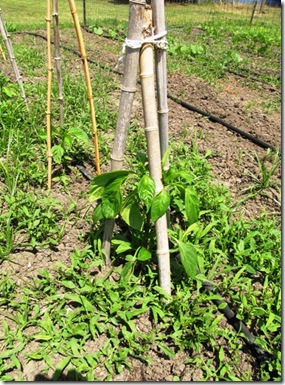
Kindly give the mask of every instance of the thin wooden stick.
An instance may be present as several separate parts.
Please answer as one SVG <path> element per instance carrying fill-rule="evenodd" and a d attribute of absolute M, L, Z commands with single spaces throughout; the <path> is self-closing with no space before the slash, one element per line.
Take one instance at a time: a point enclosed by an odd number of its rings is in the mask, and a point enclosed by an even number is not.
<path fill-rule="evenodd" d="M 153 44 L 149 43 L 144 43 L 141 49 L 140 58 L 140 74 L 142 89 L 142 97 L 144 116 L 145 132 L 147 141 L 148 155 L 148 161 L 150 173 L 155 182 L 157 194 L 163 189 L 161 159 L 159 134 L 157 113 L 155 95 L 155 81 L 153 61 Z M 155 224 L 157 241 L 157 252 L 159 272 L 159 278 L 160 286 L 164 289 L 166 293 L 171 294 L 170 267 L 170 259 L 168 235 L 167 224 L 167 216 L 165 214 L 157 220 Z M 147 8 L 145 13 L 151 13 L 151 7 Z M 151 18 L 150 17 L 146 17 L 146 21 Z M 145 27 L 144 30 L 146 31 L 149 29 Z"/>
<path fill-rule="evenodd" d="M 52 168 L 52 162 L 51 139 L 51 103 L 52 81 L 52 72 L 51 47 L 51 0 L 47 0 L 47 14 L 46 18 L 47 34 L 47 61 L 48 73 L 47 96 L 47 108 L 46 112 L 47 128 L 47 148 L 48 170 L 48 190 L 52 189 L 51 188 Z"/>
<path fill-rule="evenodd" d="M 124 64 L 124 74 L 121 89 L 121 93 L 119 105 L 119 109 L 116 127 L 115 137 L 111 157 L 111 171 L 119 170 L 123 168 L 123 163 L 127 137 L 130 121 L 133 102 L 136 90 L 136 86 L 139 63 L 139 57 L 140 47 L 135 48 L 128 46 L 126 48 Z M 130 41 L 136 41 L 141 40 L 141 34 L 143 22 L 143 16 L 145 5 L 145 1 L 135 1 L 129 0 L 129 14 L 127 38 Z M 106 220 L 103 238 L 103 247 L 105 254 L 105 263 L 110 264 L 111 239 L 115 221 L 113 220 Z"/>
<path fill-rule="evenodd" d="M 60 114 L 60 124 L 62 128 L 64 125 L 64 106 L 62 82 L 61 70 L 60 63 L 60 43 L 59 28 L 58 7 L 58 0 L 53 0 L 53 14 L 52 12 L 53 20 L 54 35 L 55 51 L 55 60 L 57 76 L 58 90 L 58 95 Z"/>
<path fill-rule="evenodd" d="M 25 93 L 24 89 L 21 75 L 17 65 L 16 60 L 13 49 L 12 44 L 9 33 L 7 31 L 5 24 L 3 20 L 1 8 L 0 11 L 0 28 L 2 37 L 8 53 L 13 70 L 20 88 L 21 94 L 21 95 L 27 106 L 27 102 Z"/>
<path fill-rule="evenodd" d="M 160 39 L 162 44 L 157 44 L 155 48 L 155 61 L 156 65 L 157 87 L 158 113 L 158 119 L 160 136 L 161 156 L 163 157 L 166 152 L 168 148 L 169 135 L 168 134 L 168 113 L 167 90 L 167 76 L 166 53 L 166 43 L 164 37 Z M 154 33 L 158 35 L 166 32 L 165 27 L 164 0 L 152 0 L 151 5 L 152 5 L 153 15 Z M 169 168 L 168 160 L 165 165 L 165 169 Z"/>
<path fill-rule="evenodd" d="M 87 89 L 88 98 L 90 107 L 90 111 L 92 124 L 95 155 L 95 161 L 96 171 L 99 176 L 100 174 L 99 151 L 98 146 L 97 127 L 96 123 L 96 119 L 93 101 L 92 90 L 90 79 L 89 69 L 88 64 L 85 48 L 79 21 L 77 12 L 74 0 L 69 0 L 69 4 L 75 27 L 77 35 L 81 56 L 83 63 L 84 70 Z"/>

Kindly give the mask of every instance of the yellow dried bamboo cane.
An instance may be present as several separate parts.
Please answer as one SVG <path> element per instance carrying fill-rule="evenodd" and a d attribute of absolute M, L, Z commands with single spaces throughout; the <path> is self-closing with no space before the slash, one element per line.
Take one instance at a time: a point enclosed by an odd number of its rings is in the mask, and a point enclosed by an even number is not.
<path fill-rule="evenodd" d="M 100 169 L 99 154 L 98 143 L 97 130 L 96 119 L 93 101 L 92 90 L 88 65 L 86 53 L 83 39 L 77 12 L 74 0 L 69 0 L 69 4 L 75 27 L 76 31 L 83 64 L 87 89 L 88 98 L 90 107 L 91 120 L 92 124 L 95 155 L 95 161 L 96 171 L 99 176 L 101 174 Z"/>
<path fill-rule="evenodd" d="M 0 51 L 4 60 L 5 61 L 6 61 L 6 57 L 1 45 L 0 46 Z"/>
<path fill-rule="evenodd" d="M 51 136 L 51 101 L 52 79 L 52 72 L 51 49 L 51 0 L 47 0 L 47 14 L 46 18 L 47 32 L 47 65 L 48 69 L 47 102 L 46 118 L 47 132 L 47 148 L 48 170 L 48 190 L 52 189 L 51 188 L 52 166 Z"/>
<path fill-rule="evenodd" d="M 57 77 L 58 89 L 59 113 L 60 111 L 60 124 L 62 128 L 64 125 L 64 107 L 62 80 L 61 72 L 60 59 L 60 44 L 59 27 L 58 6 L 58 0 L 53 0 L 53 9 L 52 13 L 53 19 L 54 37 L 55 51 L 55 60 Z"/>

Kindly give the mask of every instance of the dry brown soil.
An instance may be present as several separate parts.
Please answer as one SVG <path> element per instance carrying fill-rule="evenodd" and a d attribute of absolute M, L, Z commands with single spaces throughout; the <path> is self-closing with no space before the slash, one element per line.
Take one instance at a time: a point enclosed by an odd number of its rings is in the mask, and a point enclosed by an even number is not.
<path fill-rule="evenodd" d="M 182 69 L 168 75 L 168 92 L 189 104 L 199 108 L 268 143 L 277 148 L 281 148 L 281 117 L 279 112 L 268 114 L 262 111 L 261 105 L 271 92 L 280 92 L 270 90 L 261 84 L 257 84 L 255 89 L 244 86 L 242 79 L 229 75 L 214 87 L 200 79 L 184 76 Z M 170 142 L 182 138 L 190 148 L 195 136 L 201 155 L 211 149 L 212 155 L 208 158 L 217 181 L 224 183 L 230 190 L 232 197 L 236 201 L 244 197 L 243 190 L 255 182 L 253 177 L 260 177 L 260 170 L 256 161 L 256 155 L 261 159 L 266 155 L 266 150 L 230 131 L 222 125 L 215 123 L 199 114 L 185 108 L 169 99 L 169 130 Z M 59 245 L 53 249 L 40 250 L 36 253 L 26 250 L 22 250 L 10 256 L 10 261 L 6 261 L 0 266 L 1 274 L 11 272 L 16 283 L 20 285 L 36 277 L 39 269 L 47 268 L 51 272 L 59 260 L 68 266 L 71 252 L 76 248 L 83 248 L 85 244 L 83 239 L 90 229 L 83 216 L 89 204 L 82 193 L 89 191 L 89 182 L 75 168 L 71 175 L 70 195 L 77 202 L 80 219 L 76 219 L 71 215 L 70 220 L 71 224 L 67 229 Z M 179 377 L 182 381 L 200 381 L 203 372 L 190 365 L 185 365 L 184 361 L 190 356 L 185 352 L 179 353 L 172 359 L 160 355 L 155 347 L 148 353 L 153 359 L 153 364 L 147 365 L 132 359 L 133 368 L 129 371 L 125 369 L 122 374 L 114 376 L 113 381 L 171 381 L 174 375 Z M 87 56 L 101 65 L 107 63 L 113 70 L 121 53 L 121 44 L 112 40 L 96 36 L 84 31 Z M 263 194 L 245 202 L 239 209 L 247 218 L 257 217 L 265 208 L 270 215 L 280 216 L 280 190 L 268 187 Z M 52 377 L 52 370 L 48 371 L 47 376 L 41 376 L 41 370 L 46 366 L 40 361 L 32 361 L 26 363 L 25 354 L 36 350 L 37 342 L 30 342 L 19 356 L 24 372 L 13 370 L 12 375 L 16 378 L 21 375 L 26 381 L 43 380 Z M 240 366 L 236 370 L 237 374 L 252 369 L 252 380 L 258 379 L 258 370 L 252 357 L 247 353 L 240 351 Z M 24 34 L 17 34 L 12 36 L 15 44 L 31 44 L 40 49 L 45 50 L 46 41 L 36 37 L 29 37 Z M 62 45 L 78 51 L 77 41 L 73 30 L 64 29 L 61 34 Z M 52 194 L 67 208 L 71 199 L 58 184 L 54 184 Z M 62 57 L 70 57 L 70 71 L 81 70 L 81 58 L 62 49 Z M 140 87 L 138 84 L 134 105 L 135 111 L 132 115 L 142 122 Z M 121 76 L 113 74 L 118 86 L 114 94 L 115 109 L 119 102 Z M 140 326 L 146 331 L 150 330 L 151 324 L 147 317 L 140 319 Z M 105 380 L 107 373 L 105 368 L 96 368 L 96 377 Z M 90 341 L 89 351 L 97 350 L 103 341 Z M 4 64 L 2 70 L 13 79 L 13 74 L 8 64 Z M 280 167 L 273 179 L 274 183 L 280 185 L 281 173 Z M 97 65 L 90 64 L 90 72 L 92 77 L 96 76 Z M 109 168 L 108 164 L 102 164 L 102 170 L 106 172 Z M 23 73 L 24 82 L 33 81 Z M 59 357 L 52 357 L 55 365 Z M 45 30 L 36 32 L 45 36 Z M 1 313 L 0 322 L 6 317 Z M 107 145 L 111 148 L 112 137 Z M 92 170 L 91 166 L 86 164 L 87 169 Z M 205 351 L 205 357 L 210 353 Z"/>

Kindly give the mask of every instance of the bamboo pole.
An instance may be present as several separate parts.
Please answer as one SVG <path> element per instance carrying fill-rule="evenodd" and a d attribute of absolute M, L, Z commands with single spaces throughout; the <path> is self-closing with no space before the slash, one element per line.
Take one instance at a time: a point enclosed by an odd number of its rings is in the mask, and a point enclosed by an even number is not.
<path fill-rule="evenodd" d="M 127 137 L 133 102 L 136 90 L 136 86 L 139 63 L 140 46 L 136 47 L 132 47 L 127 45 L 126 48 L 124 64 L 124 73 L 121 88 L 121 92 L 119 104 L 119 108 L 114 141 L 111 156 L 111 171 L 119 170 L 123 168 L 123 163 Z M 140 41 L 143 22 L 143 17 L 145 6 L 145 0 L 129 0 L 129 13 L 127 39 L 129 41 Z M 105 262 L 107 265 L 111 263 L 110 257 L 111 239 L 115 221 L 113 220 L 106 220 L 105 225 L 103 239 L 103 247 L 105 254 Z"/>
<path fill-rule="evenodd" d="M 63 101 L 64 103 L 63 97 L 62 78 L 61 74 L 60 57 L 60 43 L 59 28 L 58 7 L 58 0 L 53 0 L 53 9 L 52 13 L 53 19 L 54 34 L 55 52 L 55 60 L 57 77 L 58 89 L 59 110 L 60 114 L 60 124 L 62 128 L 64 125 L 64 108 Z"/>
<path fill-rule="evenodd" d="M 47 97 L 47 108 L 46 112 L 47 128 L 47 148 L 48 170 L 48 190 L 52 189 L 51 188 L 52 166 L 51 136 L 51 103 L 52 81 L 52 72 L 51 49 L 51 0 L 47 0 L 47 14 L 46 18 L 47 34 L 47 60 L 48 74 Z"/>
<path fill-rule="evenodd" d="M 6 60 L 5 52 L 3 50 L 1 44 L 0 46 L 0 51 L 2 56 L 4 60 L 5 62 Z"/>
<path fill-rule="evenodd" d="M 90 108 L 91 119 L 93 132 L 93 136 L 95 155 L 95 161 L 96 171 L 98 175 L 100 175 L 99 150 L 98 145 L 97 128 L 95 112 L 93 100 L 92 89 L 90 79 L 88 63 L 84 43 L 81 30 L 78 16 L 74 0 L 69 0 L 69 4 L 75 27 L 82 59 L 85 76 L 87 91 Z"/>
<path fill-rule="evenodd" d="M 86 14 L 86 0 L 83 0 L 83 23 L 85 29 L 87 27 Z"/>
<path fill-rule="evenodd" d="M 22 97 L 25 102 L 25 103 L 27 107 L 27 102 L 25 93 L 22 80 L 22 77 L 18 68 L 12 45 L 12 41 L 11 43 L 9 32 L 8 34 L 2 15 L 2 11 L 0 8 L 0 28 L 2 37 L 7 50 L 12 67 L 17 81 L 20 88 L 21 94 Z"/>
<path fill-rule="evenodd" d="M 257 4 L 258 1 L 256 0 L 254 0 L 253 5 L 251 16 L 250 22 L 250 26 L 252 26 L 252 24 L 256 8 Z"/>
<path fill-rule="evenodd" d="M 157 195 L 163 188 L 162 179 L 161 159 L 159 133 L 155 94 L 155 81 L 153 61 L 153 43 L 144 43 L 141 49 L 140 58 L 140 74 L 142 89 L 142 97 L 144 116 L 144 122 L 148 153 L 148 159 L 150 174 L 155 182 Z M 162 217 L 157 220 L 155 224 L 157 241 L 157 251 L 159 274 L 159 282 L 161 287 L 169 294 L 171 294 L 170 267 L 170 261 L 169 246 L 167 224 L 167 217 L 165 213 Z M 150 7 L 147 6 L 145 14 L 152 12 Z M 143 28 L 147 31 L 149 28 Z M 145 20 L 149 20 L 147 16 Z M 150 25 L 151 30 L 152 25 Z"/>
<path fill-rule="evenodd" d="M 169 135 L 168 134 L 168 113 L 167 90 L 167 75 L 166 52 L 166 43 L 163 35 L 160 40 L 160 44 L 157 44 L 155 48 L 156 78 L 157 76 L 157 90 L 158 112 L 158 123 L 159 125 L 160 139 L 161 157 L 163 157 L 166 152 L 168 148 Z M 158 35 L 162 34 L 167 31 L 165 31 L 165 23 L 164 4 L 164 0 L 152 0 L 151 5 L 152 5 L 153 15 L 154 33 Z M 167 169 L 169 168 L 168 160 L 164 168 Z"/>

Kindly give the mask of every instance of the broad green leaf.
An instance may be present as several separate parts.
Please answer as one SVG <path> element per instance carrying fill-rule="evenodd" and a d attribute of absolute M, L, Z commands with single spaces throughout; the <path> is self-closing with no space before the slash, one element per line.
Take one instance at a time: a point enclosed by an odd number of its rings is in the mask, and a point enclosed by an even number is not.
<path fill-rule="evenodd" d="M 180 254 L 181 261 L 187 275 L 191 277 L 193 279 L 195 279 L 197 273 L 198 265 L 197 255 L 195 247 L 191 244 L 178 241 L 178 245 Z"/>
<path fill-rule="evenodd" d="M 112 194 L 108 194 L 108 198 L 103 195 L 102 199 L 101 208 L 103 218 L 107 219 L 111 219 L 115 218 L 120 211 L 122 202 L 122 196 L 120 192 L 119 191 L 116 193 Z"/>
<path fill-rule="evenodd" d="M 102 218 L 103 220 L 102 208 L 100 203 L 94 210 L 93 212 L 92 219 L 94 224 L 101 220 Z"/>
<path fill-rule="evenodd" d="M 104 192 L 104 188 L 103 186 L 93 185 L 91 183 L 90 190 L 89 201 L 91 202 L 98 199 L 102 198 L 103 192 Z"/>
<path fill-rule="evenodd" d="M 72 281 L 68 280 L 64 280 L 60 283 L 65 287 L 66 287 L 70 289 L 74 289 L 76 287 L 74 283 Z"/>
<path fill-rule="evenodd" d="M 138 193 L 139 197 L 144 203 L 146 205 L 147 211 L 150 209 L 153 199 L 155 195 L 155 183 L 153 179 L 148 175 L 146 173 L 141 179 L 138 184 Z"/>
<path fill-rule="evenodd" d="M 141 214 L 139 205 L 137 202 L 133 202 L 133 203 L 127 206 L 124 206 L 121 210 L 120 214 L 123 220 L 132 228 L 137 230 L 141 230 L 143 225 L 144 219 L 142 214 Z"/>
<path fill-rule="evenodd" d="M 141 247 L 138 254 L 137 259 L 137 260 L 141 261 L 145 261 L 150 259 L 151 258 L 151 254 L 148 250 L 143 247 Z"/>
<path fill-rule="evenodd" d="M 68 134 L 71 136 L 84 143 L 87 143 L 89 139 L 87 133 L 82 129 L 77 127 L 73 127 L 68 130 Z"/>
<path fill-rule="evenodd" d="M 199 201 L 196 194 L 192 189 L 188 188 L 186 188 L 185 193 L 185 206 L 186 216 L 188 221 L 190 225 L 196 222 L 199 216 Z"/>
<path fill-rule="evenodd" d="M 99 175 L 94 178 L 91 183 L 91 189 L 93 185 L 94 186 L 103 186 L 103 187 L 115 180 L 115 179 L 120 178 L 122 181 L 126 179 L 129 174 L 129 171 L 123 170 L 117 170 L 119 171 L 114 171 Z"/>
<path fill-rule="evenodd" d="M 119 254 L 131 249 L 132 247 L 130 242 L 120 240 L 116 239 L 113 239 L 112 242 L 112 244 L 117 245 L 119 246 L 116 248 L 116 253 Z"/>
<path fill-rule="evenodd" d="M 166 213 L 170 203 L 170 197 L 169 193 L 166 189 L 162 189 L 160 193 L 156 195 L 154 199 L 153 200 L 151 207 L 151 218 L 153 222 L 155 222 Z"/>
<path fill-rule="evenodd" d="M 56 145 L 52 147 L 52 153 L 53 159 L 55 163 L 60 164 L 62 160 L 62 158 L 64 154 L 64 150 L 60 145 Z"/>

